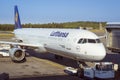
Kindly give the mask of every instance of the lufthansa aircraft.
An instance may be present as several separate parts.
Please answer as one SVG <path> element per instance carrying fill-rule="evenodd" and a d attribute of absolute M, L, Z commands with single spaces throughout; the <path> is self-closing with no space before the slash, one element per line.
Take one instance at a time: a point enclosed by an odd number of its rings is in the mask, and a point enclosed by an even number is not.
<path fill-rule="evenodd" d="M 60 56 L 69 58 L 73 59 L 77 61 L 98 61 L 103 59 L 106 55 L 105 46 L 104 48 L 103 43 L 100 42 L 99 37 L 95 34 L 87 30 L 77 29 L 68 29 L 50 28 L 22 28 L 19 15 L 17 6 L 15 6 L 15 29 L 13 33 L 15 34 L 15 40 L 16 38 L 17 42 L 12 42 L 0 41 L 0 43 L 8 44 L 12 46 L 9 52 L 10 54 L 11 59 L 14 61 L 20 62 L 24 60 L 25 58 L 25 53 L 24 49 L 27 47 L 31 47 L 35 50 L 41 53 L 44 53 L 49 52 Z"/>

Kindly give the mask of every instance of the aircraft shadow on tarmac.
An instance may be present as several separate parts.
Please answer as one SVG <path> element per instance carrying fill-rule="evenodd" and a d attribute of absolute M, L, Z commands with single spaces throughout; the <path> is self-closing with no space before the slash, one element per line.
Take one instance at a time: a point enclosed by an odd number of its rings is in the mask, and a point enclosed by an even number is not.
<path fill-rule="evenodd" d="M 54 58 L 54 54 L 48 53 L 38 53 L 32 50 L 28 50 L 28 53 L 32 56 L 43 59 L 46 59 L 60 64 L 66 66 L 68 66 L 76 68 L 78 67 L 77 62 L 74 60 L 67 58 L 64 57 L 62 60 L 57 60 Z M 120 54 L 118 54 L 114 53 L 116 54 L 112 53 L 113 54 L 109 53 L 110 54 L 107 53 L 106 57 L 102 60 L 100 61 L 105 62 L 112 62 L 118 64 L 120 64 Z M 98 62 L 99 62 L 99 61 L 98 60 Z"/>
<path fill-rule="evenodd" d="M 42 59 L 46 59 L 57 63 L 65 66 L 68 66 L 76 68 L 78 67 L 77 62 L 74 60 L 67 58 L 64 57 L 61 59 L 56 60 L 54 56 L 54 54 L 48 53 L 38 53 L 32 50 L 27 50 L 28 53 L 32 56 Z"/>

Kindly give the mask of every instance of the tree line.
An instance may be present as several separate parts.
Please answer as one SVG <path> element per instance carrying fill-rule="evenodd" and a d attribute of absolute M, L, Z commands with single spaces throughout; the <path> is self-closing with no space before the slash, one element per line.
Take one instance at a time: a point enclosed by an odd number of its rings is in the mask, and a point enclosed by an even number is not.
<path fill-rule="evenodd" d="M 87 22 L 80 21 L 78 22 L 71 22 L 59 23 L 55 23 L 41 24 L 30 24 L 32 23 L 26 24 L 22 24 L 22 27 L 25 28 L 75 28 L 82 27 L 87 28 L 85 27 L 90 27 L 94 29 L 98 29 L 99 27 L 100 22 L 93 22 L 85 21 Z M 14 29 L 14 24 L 0 24 L 0 31 L 13 31 Z M 106 22 L 101 22 L 102 26 L 104 27 L 106 24 Z"/>

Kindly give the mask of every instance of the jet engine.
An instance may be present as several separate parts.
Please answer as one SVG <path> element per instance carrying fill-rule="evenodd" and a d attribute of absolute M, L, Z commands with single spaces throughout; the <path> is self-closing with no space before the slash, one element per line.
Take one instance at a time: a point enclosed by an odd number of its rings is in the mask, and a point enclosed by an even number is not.
<path fill-rule="evenodd" d="M 9 51 L 11 59 L 13 60 L 11 61 L 17 62 L 21 62 L 25 61 L 25 51 L 23 49 L 19 48 L 11 48 Z"/>

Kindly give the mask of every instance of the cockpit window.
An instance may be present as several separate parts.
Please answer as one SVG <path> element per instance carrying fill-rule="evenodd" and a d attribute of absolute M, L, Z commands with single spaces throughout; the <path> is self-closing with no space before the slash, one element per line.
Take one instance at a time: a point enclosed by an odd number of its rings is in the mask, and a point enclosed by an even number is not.
<path fill-rule="evenodd" d="M 101 43 L 99 39 L 91 39 L 81 38 L 78 42 L 79 44 L 90 43 Z"/>
<path fill-rule="evenodd" d="M 80 39 L 78 42 L 78 43 L 82 43 L 83 39 Z"/>
<path fill-rule="evenodd" d="M 88 39 L 88 43 L 96 43 L 96 40 L 94 39 Z"/>
<path fill-rule="evenodd" d="M 101 43 L 100 39 L 96 39 L 96 41 L 97 43 Z"/>
<path fill-rule="evenodd" d="M 83 44 L 83 43 L 87 43 L 87 39 L 83 39 L 83 38 L 79 40 L 78 43 Z"/>
<path fill-rule="evenodd" d="M 81 43 L 87 43 L 87 39 L 83 39 L 83 42 Z"/>

